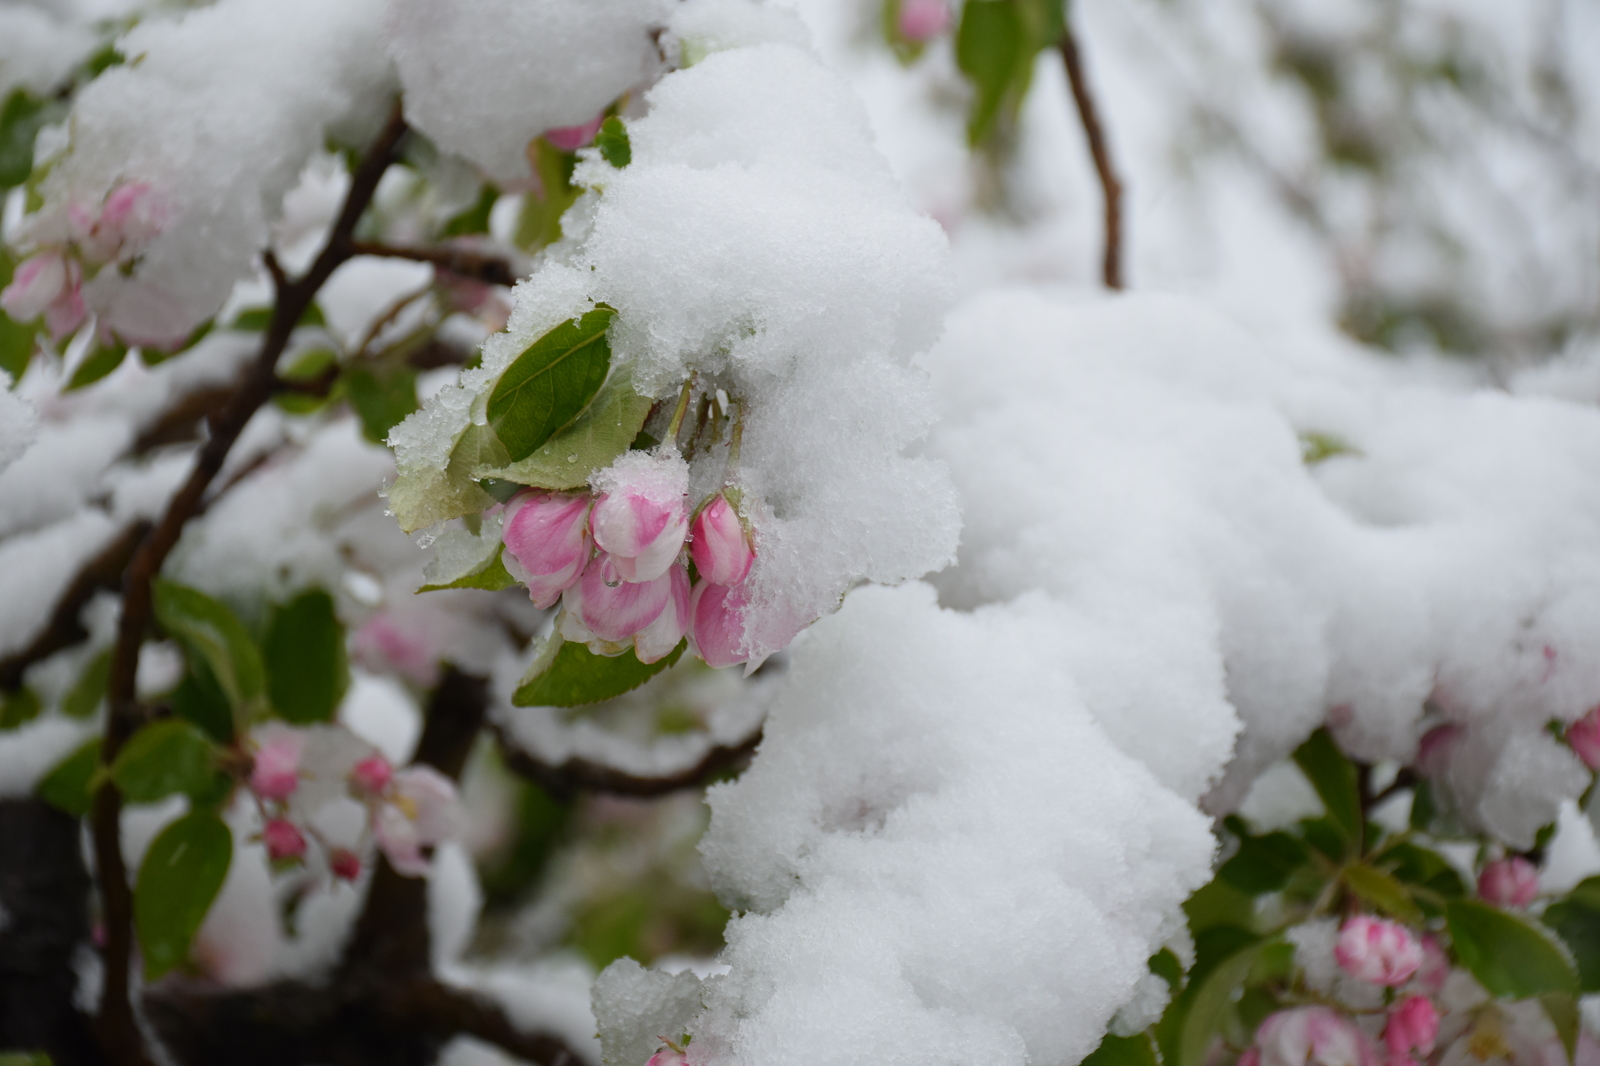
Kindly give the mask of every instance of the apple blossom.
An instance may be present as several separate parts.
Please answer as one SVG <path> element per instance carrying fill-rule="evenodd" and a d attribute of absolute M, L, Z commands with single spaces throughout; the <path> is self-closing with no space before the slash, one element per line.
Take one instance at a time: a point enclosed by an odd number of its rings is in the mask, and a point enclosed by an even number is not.
<path fill-rule="evenodd" d="M 57 339 L 76 330 L 87 314 L 81 290 L 81 269 L 77 263 L 55 250 L 32 255 L 16 267 L 11 282 L 0 294 L 0 306 L 10 318 L 20 322 L 29 321 L 43 314 L 50 334 Z"/>
<path fill-rule="evenodd" d="M 288 799 L 299 785 L 299 771 L 304 742 L 300 735 L 286 730 L 275 730 L 256 752 L 250 778 L 250 789 L 265 800 L 282 801 Z"/>
<path fill-rule="evenodd" d="M 951 21 L 950 9 L 945 0 L 901 0 L 897 22 L 899 33 L 908 40 L 920 43 L 928 41 L 946 31 Z"/>
<path fill-rule="evenodd" d="M 1450 757 L 1464 731 L 1461 726 L 1449 723 L 1432 728 L 1421 738 L 1414 765 L 1419 773 L 1430 779 L 1441 778 L 1448 766 Z"/>
<path fill-rule="evenodd" d="M 1591 709 L 1583 716 L 1571 724 L 1566 731 L 1566 740 L 1582 762 L 1591 770 L 1600 770 L 1600 705 Z"/>
<path fill-rule="evenodd" d="M 565 152 L 572 152 L 590 143 L 596 135 L 606 116 L 603 112 L 591 120 L 580 125 L 547 129 L 543 135 L 544 139 L 554 147 Z"/>
<path fill-rule="evenodd" d="M 723 494 L 718 494 L 695 515 L 691 537 L 691 554 L 700 577 L 716 585 L 733 586 L 743 581 L 753 564 L 754 552 L 737 512 Z"/>
<path fill-rule="evenodd" d="M 512 573 L 525 581 L 535 604 L 541 608 L 551 607 L 564 591 L 579 580 L 590 558 L 589 515 L 592 499 L 586 495 L 532 492 L 518 495 L 508 504 L 503 539 L 507 551 L 522 572 L 512 569 Z"/>
<path fill-rule="evenodd" d="M 703 581 L 695 586 L 690 601 L 691 628 L 697 652 L 701 658 L 713 667 L 730 666 L 744 661 L 748 657 L 740 651 L 743 640 L 742 612 L 746 602 L 742 591 Z"/>
<path fill-rule="evenodd" d="M 675 1047 L 667 1046 L 657 1051 L 647 1062 L 644 1066 L 686 1066 L 686 1057 L 683 1051 Z"/>
<path fill-rule="evenodd" d="M 128 182 L 116 187 L 107 197 L 93 231 L 93 237 L 105 251 L 101 258 L 111 260 L 135 254 L 164 229 L 170 217 L 170 212 L 165 202 L 148 183 Z"/>
<path fill-rule="evenodd" d="M 421 686 L 430 687 L 437 682 L 439 671 L 437 650 L 431 640 L 416 631 L 416 623 L 405 627 L 391 613 L 383 612 L 372 617 L 356 631 L 352 640 L 351 653 L 356 662 L 369 671 L 376 673 L 395 672 Z"/>
<path fill-rule="evenodd" d="M 352 769 L 350 775 L 351 782 L 358 792 L 370 795 L 379 795 L 387 788 L 393 778 L 393 769 L 388 760 L 381 754 L 373 754 L 359 761 Z"/>
<path fill-rule="evenodd" d="M 1422 946 L 1416 937 L 1405 927 L 1391 921 L 1361 915 L 1349 919 L 1342 927 L 1335 950 L 1337 961 L 1352 976 L 1374 984 L 1397 986 L 1409 979 L 1419 968 L 1423 960 Z"/>
<path fill-rule="evenodd" d="M 1421 938 L 1423 960 L 1414 977 L 1415 986 L 1428 995 L 1437 995 L 1442 991 L 1451 971 L 1451 965 L 1447 954 L 1437 938 L 1430 934 L 1425 934 Z"/>
<path fill-rule="evenodd" d="M 330 849 L 327 856 L 330 870 L 335 877 L 341 880 L 350 881 L 356 880 L 359 876 L 362 866 L 360 858 L 353 852 L 348 849 L 340 847 Z"/>
<path fill-rule="evenodd" d="M 419 876 L 427 871 L 428 863 L 421 850 L 439 843 L 454 833 L 458 812 L 455 786 L 448 778 L 427 765 L 416 765 L 395 773 L 389 790 L 373 815 L 374 831 L 380 847 L 396 871 L 407 876 Z"/>
<path fill-rule="evenodd" d="M 1533 864 L 1521 856 L 1511 856 L 1488 863 L 1480 873 L 1477 886 L 1481 898 L 1500 907 L 1525 908 L 1538 896 L 1538 872 Z"/>
<path fill-rule="evenodd" d="M 177 301 L 159 285 L 137 278 L 124 278 L 114 271 L 104 270 L 84 289 L 87 300 L 100 317 L 99 324 L 103 334 L 112 335 L 126 344 L 167 351 L 177 350 L 188 338 L 194 325 Z"/>
<path fill-rule="evenodd" d="M 279 818 L 270 820 L 263 826 L 262 839 L 272 860 L 276 861 L 301 858 L 306 850 L 306 841 L 300 830 L 291 821 Z"/>
<path fill-rule="evenodd" d="M 676 455 L 661 457 L 633 451 L 620 458 L 594 481 L 601 491 L 595 503 L 592 525 L 596 546 L 613 556 L 613 565 L 623 581 L 650 582 L 662 576 L 677 557 L 689 530 L 685 506 L 688 466 Z"/>
<path fill-rule="evenodd" d="M 1426 1056 L 1432 1052 L 1438 1031 L 1440 1018 L 1438 1010 L 1428 997 L 1420 995 L 1409 995 L 1400 1000 L 1390 1013 L 1383 1032 L 1383 1040 L 1392 1057 L 1407 1060 L 1414 1053 Z"/>
<path fill-rule="evenodd" d="M 689 606 L 691 593 L 686 569 L 681 566 L 672 566 L 665 577 L 669 584 L 669 598 L 667 604 L 654 621 L 638 631 L 633 638 L 636 656 L 642 663 L 655 663 L 672 652 L 682 640 L 689 626 L 690 611 Z"/>
<path fill-rule="evenodd" d="M 618 573 L 613 557 L 603 553 L 596 556 L 577 583 L 567 590 L 563 599 L 564 607 L 599 639 L 615 643 L 627 641 L 653 623 L 664 610 L 672 596 L 673 582 L 667 572 L 648 582 L 626 582 Z"/>
<path fill-rule="evenodd" d="M 1377 1066 L 1378 1056 L 1372 1040 L 1349 1020 L 1327 1007 L 1311 1006 L 1282 1011 L 1269 1016 L 1256 1031 L 1255 1045 L 1259 1055 L 1252 1061 L 1262 1066 Z"/>

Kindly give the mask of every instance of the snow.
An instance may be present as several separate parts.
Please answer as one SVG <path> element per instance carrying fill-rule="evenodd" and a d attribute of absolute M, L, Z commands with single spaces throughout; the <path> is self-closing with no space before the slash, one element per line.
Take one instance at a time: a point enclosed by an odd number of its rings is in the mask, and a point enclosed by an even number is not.
<path fill-rule="evenodd" d="M 5 470 L 27 451 L 36 438 L 38 431 L 36 414 L 33 406 L 21 397 L 10 391 L 12 383 L 9 375 L 0 370 L 0 479 L 3 479 Z M 0 480 L 0 494 L 4 493 L 4 480 Z"/>

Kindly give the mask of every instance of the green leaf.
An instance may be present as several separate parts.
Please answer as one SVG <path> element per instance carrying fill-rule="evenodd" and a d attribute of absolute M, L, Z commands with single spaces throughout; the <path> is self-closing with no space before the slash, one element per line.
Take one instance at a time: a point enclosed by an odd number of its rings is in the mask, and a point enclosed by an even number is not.
<path fill-rule="evenodd" d="M 602 157 L 613 167 L 624 168 L 631 162 L 631 143 L 626 127 L 620 118 L 613 115 L 604 121 L 597 135 L 596 144 Z"/>
<path fill-rule="evenodd" d="M 582 643 L 563 641 L 558 634 L 553 634 L 524 677 L 511 702 L 518 706 L 571 707 L 613 698 L 640 686 L 656 674 L 676 663 L 687 647 L 686 640 L 664 658 L 652 664 L 641 663 L 631 648 L 616 657 L 595 655 Z"/>
<path fill-rule="evenodd" d="M 9 1051 L 0 1053 L 0 1066 L 53 1066 L 52 1060 L 48 1054 L 42 1051 L 32 1052 Z"/>
<path fill-rule="evenodd" d="M 238 313 L 228 328 L 241 331 L 264 331 L 270 326 L 274 311 L 271 306 L 246 308 Z M 296 325 L 300 327 L 326 327 L 325 317 L 317 304 L 311 303 L 302 314 Z"/>
<path fill-rule="evenodd" d="M 583 488 L 594 471 L 608 466 L 628 449 L 638 437 L 654 403 L 634 390 L 631 374 L 620 371 L 604 384 L 582 415 L 531 454 L 516 462 L 489 462 L 472 469 L 475 479 L 493 479 L 555 490 Z"/>
<path fill-rule="evenodd" d="M 416 392 L 416 372 L 407 366 L 357 366 L 347 370 L 343 377 L 347 398 L 361 420 L 365 436 L 374 443 L 385 443 L 393 427 L 419 408 Z"/>
<path fill-rule="evenodd" d="M 110 771 L 112 780 L 129 803 L 153 803 L 179 792 L 197 798 L 210 797 L 216 790 L 216 770 L 211 743 L 194 725 L 182 719 L 172 718 L 148 725 L 138 731 L 118 753 Z"/>
<path fill-rule="evenodd" d="M 584 412 L 608 376 L 611 352 L 605 333 L 616 310 L 599 304 L 594 310 L 553 328 L 517 357 L 501 376 L 490 395 L 486 409 L 489 425 L 509 451 L 513 463 L 529 456 Z"/>
<path fill-rule="evenodd" d="M 113 650 L 108 648 L 93 658 L 71 690 L 64 697 L 61 707 L 62 712 L 70 717 L 82 719 L 93 715 L 105 697 L 108 689 Z"/>
<path fill-rule="evenodd" d="M 1422 780 L 1414 786 L 1409 822 L 1411 828 L 1424 832 L 1428 831 L 1438 813 L 1438 808 L 1433 796 L 1432 787 L 1430 781 Z"/>
<path fill-rule="evenodd" d="M 350 683 L 344 629 L 337 617 L 332 596 L 320 589 L 310 589 L 274 611 L 268 623 L 262 646 L 269 697 L 278 714 L 288 721 L 301 724 L 331 720 Z"/>
<path fill-rule="evenodd" d="M 1293 873 L 1310 860 L 1310 851 L 1298 839 L 1284 832 L 1274 832 L 1260 836 L 1251 835 L 1241 820 L 1231 816 L 1227 821 L 1227 828 L 1239 838 L 1239 849 L 1218 871 L 1218 875 L 1237 888 L 1254 895 L 1279 891 L 1287 885 Z"/>
<path fill-rule="evenodd" d="M 120 366 L 128 353 L 127 347 L 117 343 L 99 346 L 78 366 L 67 385 L 65 391 L 71 391 L 85 387 L 107 376 Z"/>
<path fill-rule="evenodd" d="M 1308 466 L 1317 464 L 1335 456 L 1347 454 L 1361 454 L 1347 443 L 1333 435 L 1315 432 L 1307 432 L 1299 435 L 1301 446 L 1303 463 Z"/>
<path fill-rule="evenodd" d="M 1339 750 L 1326 729 L 1317 729 L 1294 753 L 1293 758 L 1321 798 L 1328 815 L 1350 845 L 1358 846 L 1362 838 L 1363 821 L 1355 767 Z"/>
<path fill-rule="evenodd" d="M 1184 983 L 1184 971 L 1180 960 L 1170 948 L 1163 948 L 1148 959 L 1148 967 L 1151 972 L 1163 978 L 1174 991 L 1180 989 Z"/>
<path fill-rule="evenodd" d="M 968 125 L 969 142 L 976 145 L 988 137 L 1018 81 L 1025 89 L 1033 55 L 1027 46 L 1024 26 L 1017 5 L 1009 0 L 969 0 L 963 6 L 956 38 L 957 65 L 972 83 L 974 94 Z"/>
<path fill-rule="evenodd" d="M 78 818 L 87 814 L 91 805 L 91 797 L 88 786 L 100 765 L 99 757 L 101 742 L 99 738 L 94 738 L 81 745 L 56 766 L 38 785 L 36 791 L 41 799 Z"/>
<path fill-rule="evenodd" d="M 165 828 L 150 845 L 139 871 L 134 896 L 136 930 L 144 959 L 144 977 L 149 982 L 162 976 L 185 959 L 189 946 L 225 879 L 232 856 L 232 834 L 215 813 L 196 812 L 179 819 Z"/>
<path fill-rule="evenodd" d="M 1366 863 L 1356 862 L 1347 866 L 1342 872 L 1342 880 L 1350 891 L 1372 907 L 1400 921 L 1420 926 L 1425 917 L 1405 888 L 1395 877 Z"/>
<path fill-rule="evenodd" d="M 1547 993 L 1539 997 L 1540 1003 L 1555 1029 L 1570 1062 L 1577 1062 L 1575 1053 L 1581 1024 L 1579 1003 L 1576 995 L 1565 993 Z"/>
<path fill-rule="evenodd" d="M 210 669 L 231 707 L 238 709 L 261 696 L 265 688 L 264 668 L 260 653 L 250 635 L 233 611 L 219 601 L 197 590 L 163 579 L 157 581 L 154 592 L 154 612 L 161 626 L 184 645 L 190 656 L 201 658 Z"/>
<path fill-rule="evenodd" d="M 1579 986 L 1578 975 L 1564 950 L 1552 937 L 1524 919 L 1479 901 L 1462 899 L 1449 902 L 1446 912 L 1447 926 L 1458 958 L 1493 996 L 1520 999 L 1552 993 L 1576 993 Z"/>
<path fill-rule="evenodd" d="M 560 219 L 580 194 L 571 181 L 577 155 L 556 148 L 540 136 L 533 141 L 533 168 L 538 179 L 541 195 L 525 195 L 512 242 L 525 251 L 531 252 L 560 240 L 562 235 Z"/>
<path fill-rule="evenodd" d="M 1549 905 L 1542 915 L 1543 921 L 1556 932 L 1574 955 L 1577 965 L 1581 990 L 1586 993 L 1600 992 L 1600 877 L 1591 877 L 1574 888 L 1568 896 Z"/>
<path fill-rule="evenodd" d="M 1397 842 L 1384 848 L 1373 862 L 1381 868 L 1388 868 L 1401 883 L 1420 887 L 1447 899 L 1460 897 L 1466 894 L 1466 887 L 1458 873 L 1443 856 L 1433 851 L 1408 842 Z M 1417 899 L 1418 904 L 1426 913 L 1439 914 L 1441 910 L 1425 899 Z"/>
<path fill-rule="evenodd" d="M 203 659 L 196 659 L 189 664 L 190 668 L 181 682 L 169 697 L 169 702 L 176 715 L 198 726 L 217 743 L 227 744 L 233 740 L 235 725 L 231 707 L 227 697 Z"/>
<path fill-rule="evenodd" d="M 33 147 L 39 129 L 52 120 L 57 109 L 48 107 L 46 100 L 37 98 L 19 87 L 11 92 L 0 107 L 0 189 L 15 187 L 26 182 L 33 168 Z"/>
<path fill-rule="evenodd" d="M 430 524 L 483 511 L 497 502 L 472 477 L 473 470 L 479 466 L 509 462 L 509 454 L 487 426 L 472 424 L 467 426 L 454 448 L 445 471 L 429 467 L 401 469 L 395 483 L 386 491 L 389 507 L 403 532 L 409 533 Z"/>
<path fill-rule="evenodd" d="M 1177 1061 L 1172 1066 L 1203 1066 L 1214 1035 L 1220 1030 L 1227 1010 L 1233 1002 L 1235 993 L 1245 980 L 1265 945 L 1257 942 L 1224 959 L 1201 978 L 1191 981 L 1188 1008 L 1184 1015 L 1177 1043 Z"/>
<path fill-rule="evenodd" d="M 488 233 L 491 213 L 499 193 L 492 185 L 485 185 L 474 204 L 448 221 L 441 232 L 443 237 L 452 237 L 483 234 Z"/>
<path fill-rule="evenodd" d="M 502 560 L 503 546 L 501 544 L 483 564 L 468 573 L 448 582 L 435 584 L 425 584 L 418 589 L 418 593 L 453 588 L 468 588 L 498 591 L 516 584 L 516 580 L 506 569 Z"/>
<path fill-rule="evenodd" d="M 1081 1066 L 1159 1066 L 1153 1041 L 1148 1033 L 1141 1033 L 1128 1037 L 1122 1037 L 1109 1033 L 1104 1036 L 1098 1048 L 1083 1060 Z"/>
<path fill-rule="evenodd" d="M 7 731 L 16 729 L 37 717 L 42 708 L 39 698 L 31 689 L 24 687 L 14 692 L 0 693 L 0 731 Z"/>

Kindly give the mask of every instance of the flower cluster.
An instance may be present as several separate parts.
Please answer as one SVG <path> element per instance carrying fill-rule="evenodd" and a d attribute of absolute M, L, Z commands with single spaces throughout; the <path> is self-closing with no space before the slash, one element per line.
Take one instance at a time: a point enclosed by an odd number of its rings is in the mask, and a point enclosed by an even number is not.
<path fill-rule="evenodd" d="M 503 531 L 507 569 L 527 586 L 534 603 L 544 609 L 562 603 L 559 633 L 602 654 L 622 654 L 630 645 L 641 662 L 653 663 L 670 654 L 687 635 L 705 662 L 717 668 L 741 662 L 743 583 L 756 557 L 751 537 L 727 491 L 709 497 L 689 513 L 686 466 L 681 459 L 634 452 L 620 458 L 603 476 L 598 494 L 531 491 L 515 496 L 507 506 Z"/>
<path fill-rule="evenodd" d="M 362 806 L 373 837 L 396 871 L 409 877 L 424 874 L 428 865 L 423 849 L 440 843 L 454 833 L 458 816 L 455 789 L 451 781 L 429 766 L 417 765 L 396 771 L 384 756 L 369 749 L 343 730 L 328 730 L 337 736 L 308 752 L 306 733 L 274 725 L 259 735 L 247 784 L 256 798 L 263 817 L 261 839 L 273 863 L 299 863 L 307 854 L 309 837 L 319 841 L 334 877 L 353 881 L 361 871 L 360 849 L 331 843 L 314 825 L 320 810 L 342 794 Z M 315 787 L 336 780 L 338 790 Z"/>
<path fill-rule="evenodd" d="M 109 270 L 114 276 L 127 273 L 148 245 L 170 222 L 170 211 L 163 197 L 144 182 L 125 182 L 115 186 L 96 208 L 73 202 L 64 211 L 38 217 L 29 228 L 37 251 L 17 266 L 10 284 L 0 294 L 0 306 L 11 319 L 24 323 L 42 316 L 52 337 L 58 340 L 78 330 L 92 309 L 98 313 L 100 339 L 169 350 L 186 337 L 181 311 L 167 294 L 151 284 L 118 278 L 121 284 L 95 286 L 92 280 Z"/>

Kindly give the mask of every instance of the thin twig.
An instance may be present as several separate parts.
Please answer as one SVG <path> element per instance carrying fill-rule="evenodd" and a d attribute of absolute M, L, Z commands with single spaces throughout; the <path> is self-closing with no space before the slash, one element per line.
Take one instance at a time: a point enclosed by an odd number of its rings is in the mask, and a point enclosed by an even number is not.
<path fill-rule="evenodd" d="M 1078 46 L 1070 28 L 1065 29 L 1058 43 L 1058 49 L 1063 57 L 1073 98 L 1083 127 L 1095 170 L 1102 188 L 1104 203 L 1105 228 L 1102 274 L 1104 286 L 1114 290 L 1124 289 L 1122 262 L 1122 186 L 1111 159 L 1110 150 L 1094 99 L 1088 84 Z"/>
<path fill-rule="evenodd" d="M 654 777 L 641 776 L 579 757 L 572 757 L 559 764 L 546 762 L 513 743 L 500 726 L 494 726 L 507 769 L 534 782 L 558 799 L 565 799 L 580 791 L 590 791 L 642 798 L 652 798 L 691 788 L 702 787 L 719 774 L 737 765 L 755 751 L 763 736 L 760 728 L 736 745 L 712 747 L 697 764 L 676 773 Z"/>
<path fill-rule="evenodd" d="M 584 1061 L 563 1040 L 549 1033 L 525 1031 L 510 1020 L 501 1006 L 479 993 L 457 988 L 430 979 L 400 985 L 390 997 L 388 1006 L 396 1015 L 414 1017 L 429 1022 L 443 1033 L 472 1035 L 536 1066 L 579 1066 Z"/>
<path fill-rule="evenodd" d="M 355 254 L 362 255 L 397 258 L 430 263 L 440 270 L 465 278 L 495 285 L 509 287 L 515 284 L 517 276 L 510 261 L 504 258 L 453 246 L 397 246 L 376 242 L 358 241 L 353 244 Z"/>
<path fill-rule="evenodd" d="M 269 256 L 266 261 L 278 287 L 273 315 L 255 361 L 246 369 L 232 396 L 210 418 L 210 437 L 198 452 L 193 471 L 136 550 L 124 576 L 122 609 L 108 687 L 109 710 L 100 757 L 108 765 L 138 725 L 135 682 L 141 647 L 151 619 L 153 582 L 188 522 L 202 506 L 207 490 L 248 422 L 271 394 L 275 367 L 297 323 L 331 273 L 353 254 L 353 233 L 407 128 L 397 103 L 382 133 L 353 174 L 350 189 L 326 244 L 305 275 L 291 282 Z M 129 965 L 132 954 L 132 901 L 120 841 L 121 796 L 108 781 L 95 793 L 92 814 L 93 836 L 105 925 L 104 975 L 97 1034 L 106 1057 L 123 1066 L 146 1066 L 150 1061 L 129 997 Z"/>

